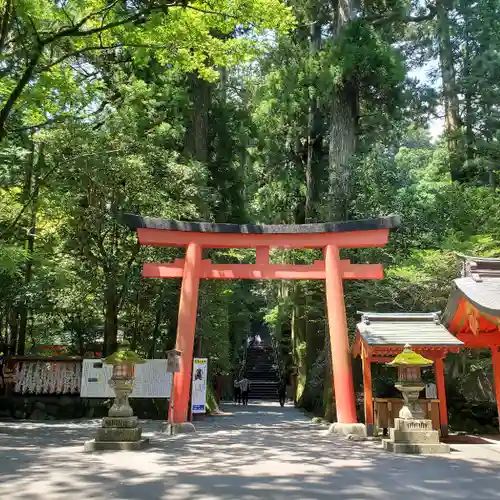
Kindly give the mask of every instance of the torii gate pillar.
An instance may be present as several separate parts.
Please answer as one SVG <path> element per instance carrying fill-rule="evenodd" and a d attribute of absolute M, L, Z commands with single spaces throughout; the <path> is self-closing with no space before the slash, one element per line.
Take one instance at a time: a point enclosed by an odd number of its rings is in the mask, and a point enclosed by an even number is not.
<path fill-rule="evenodd" d="M 124 220 L 130 228 L 137 230 L 139 241 L 142 245 L 186 247 L 185 259 L 178 259 L 171 264 L 155 263 L 144 263 L 143 276 L 149 278 L 182 278 L 177 331 L 176 348 L 181 351 L 180 370 L 174 377 L 174 399 L 173 420 L 177 425 L 187 422 L 188 416 L 199 285 L 200 279 L 325 279 L 327 308 L 337 417 L 337 422 L 332 428 L 334 432 L 351 433 L 364 433 L 364 425 L 357 423 L 350 354 L 343 290 L 343 279 L 381 279 L 384 275 L 380 264 L 352 264 L 347 260 L 340 260 L 339 248 L 381 247 L 387 243 L 389 230 L 399 226 L 399 218 L 393 217 L 335 223 L 297 225 L 264 226 L 181 222 L 127 215 Z M 269 259 L 269 248 L 321 248 L 324 252 L 324 260 L 305 265 L 283 264 L 270 264 Z M 214 264 L 209 260 L 202 260 L 202 248 L 256 248 L 256 264 Z"/>
<path fill-rule="evenodd" d="M 202 248 L 196 243 L 190 243 L 187 247 L 179 303 L 176 343 L 176 349 L 181 351 L 180 362 L 180 371 L 174 374 L 174 409 L 173 422 L 187 422 L 192 373 L 193 355 L 199 289 Z"/>
<path fill-rule="evenodd" d="M 340 267 L 339 249 L 332 245 L 327 245 L 325 252 L 326 299 L 332 366 L 333 379 L 335 394 L 337 422 L 341 424 L 352 424 L 357 422 L 349 343 L 343 288 L 343 279 Z"/>

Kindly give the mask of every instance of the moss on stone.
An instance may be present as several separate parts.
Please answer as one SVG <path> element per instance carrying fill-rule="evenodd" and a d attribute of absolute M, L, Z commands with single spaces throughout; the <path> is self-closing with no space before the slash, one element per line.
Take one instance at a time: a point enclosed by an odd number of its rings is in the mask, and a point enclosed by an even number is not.
<path fill-rule="evenodd" d="M 414 352 L 408 343 L 404 348 L 403 352 L 397 355 L 392 362 L 387 363 L 387 365 L 395 367 L 400 366 L 429 366 L 433 364 L 433 361 L 424 357 L 418 353 Z"/>
<path fill-rule="evenodd" d="M 145 363 L 145 360 L 136 353 L 130 349 L 130 345 L 128 341 L 123 341 L 118 348 L 116 352 L 108 356 L 104 359 L 104 363 L 114 365 L 127 363 L 128 364 L 140 364 Z"/>

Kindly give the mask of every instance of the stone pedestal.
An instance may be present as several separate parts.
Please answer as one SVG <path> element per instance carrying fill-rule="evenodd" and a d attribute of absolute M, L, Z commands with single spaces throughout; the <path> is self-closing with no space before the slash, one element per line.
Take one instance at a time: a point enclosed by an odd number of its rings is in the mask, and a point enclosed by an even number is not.
<path fill-rule="evenodd" d="M 328 430 L 328 434 L 343 436 L 351 436 L 353 435 L 358 436 L 361 438 L 365 438 L 367 435 L 367 430 L 365 424 L 359 423 L 346 424 L 344 423 L 334 423 L 330 425 Z"/>
<path fill-rule="evenodd" d="M 397 453 L 420 454 L 443 454 L 450 453 L 450 449 L 449 445 L 440 442 L 438 431 L 432 429 L 432 421 L 425 419 L 409 419 L 395 418 L 394 423 L 395 427 L 389 430 L 389 439 L 383 440 L 383 445 L 385 450 Z"/>
<path fill-rule="evenodd" d="M 195 426 L 189 422 L 177 423 L 171 424 L 167 422 L 161 424 L 161 431 L 167 434 L 177 434 L 192 433 L 196 432 Z"/>
<path fill-rule="evenodd" d="M 113 450 L 139 450 L 145 448 L 149 443 L 149 439 L 141 439 L 142 430 L 138 425 L 138 418 L 133 416 L 131 417 L 104 417 L 102 421 L 102 425 L 97 431 L 95 439 L 85 443 L 84 448 L 85 451 Z"/>
<path fill-rule="evenodd" d="M 114 390 L 116 395 L 114 403 L 109 412 L 109 416 L 102 419 L 102 425 L 97 430 L 95 439 L 85 443 L 84 447 L 84 451 L 118 450 L 137 450 L 144 449 L 149 443 L 149 439 L 142 439 L 142 430 L 138 424 L 138 418 L 133 415 L 133 411 L 129 404 L 128 397 L 133 387 L 133 377 L 127 376 L 113 376 L 109 383 Z"/>

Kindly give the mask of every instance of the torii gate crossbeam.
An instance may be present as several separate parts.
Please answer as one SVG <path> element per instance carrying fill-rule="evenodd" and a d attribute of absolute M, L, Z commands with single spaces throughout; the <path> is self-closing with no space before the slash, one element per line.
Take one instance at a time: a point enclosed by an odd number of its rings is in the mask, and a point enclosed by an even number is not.
<path fill-rule="evenodd" d="M 185 259 L 176 259 L 172 264 L 156 263 L 144 263 L 143 276 L 147 278 L 182 278 L 177 331 L 176 348 L 182 352 L 179 372 L 174 377 L 174 394 L 176 403 L 174 411 L 174 423 L 187 422 L 199 286 L 200 279 L 325 279 L 326 299 L 331 351 L 333 377 L 338 424 L 353 424 L 357 422 L 343 289 L 343 279 L 381 279 L 383 275 L 382 266 L 378 264 L 352 264 L 347 260 L 340 260 L 339 248 L 381 247 L 387 243 L 389 230 L 399 227 L 399 218 L 395 216 L 349 222 L 296 225 L 243 225 L 181 222 L 127 215 L 124 222 L 137 233 L 141 245 L 186 247 Z M 283 264 L 271 264 L 269 258 L 270 248 L 323 248 L 324 260 L 307 265 Z M 202 258 L 202 248 L 256 248 L 256 264 L 216 264 Z"/>

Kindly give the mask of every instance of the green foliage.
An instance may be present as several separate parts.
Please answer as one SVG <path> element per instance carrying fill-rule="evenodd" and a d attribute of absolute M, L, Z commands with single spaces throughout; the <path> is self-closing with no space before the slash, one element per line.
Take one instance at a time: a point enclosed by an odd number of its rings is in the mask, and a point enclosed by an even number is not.
<path fill-rule="evenodd" d="M 106 357 L 103 361 L 107 364 L 115 365 L 126 364 L 140 364 L 146 361 L 136 353 L 130 349 L 130 344 L 126 341 L 121 343 L 116 352 Z"/>
<path fill-rule="evenodd" d="M 7 36 L 2 41 L 0 60 L 4 66 L 0 87 L 0 128 L 3 138 L 6 134 L 5 126 L 14 112 L 16 126 L 29 127 L 46 122 L 60 121 L 72 116 L 86 120 L 102 102 L 106 107 L 106 93 L 115 82 L 109 77 L 110 65 L 130 61 L 138 68 L 146 68 L 152 57 L 163 67 L 167 65 L 175 71 L 196 72 L 203 78 L 213 81 L 219 76 L 215 66 L 231 66 L 259 53 L 263 46 L 255 37 L 233 36 L 237 32 L 251 29 L 256 37 L 272 30 L 282 33 L 292 26 L 293 20 L 290 11 L 278 0 L 195 2 L 167 2 L 163 0 L 134 4 L 96 0 L 83 3 L 79 1 L 68 1 L 61 4 L 47 0 L 23 1 L 22 7 L 14 9 L 10 3 L 5 6 Z"/>

